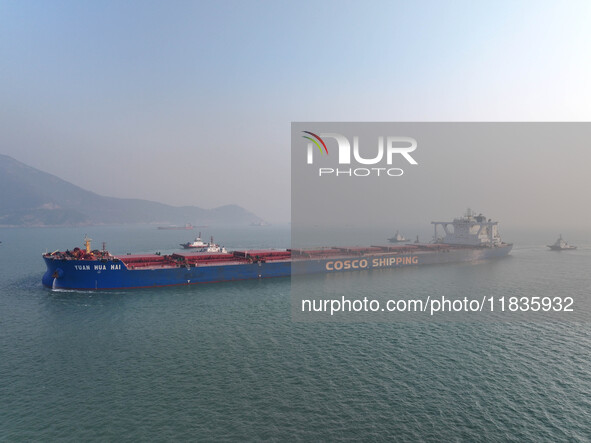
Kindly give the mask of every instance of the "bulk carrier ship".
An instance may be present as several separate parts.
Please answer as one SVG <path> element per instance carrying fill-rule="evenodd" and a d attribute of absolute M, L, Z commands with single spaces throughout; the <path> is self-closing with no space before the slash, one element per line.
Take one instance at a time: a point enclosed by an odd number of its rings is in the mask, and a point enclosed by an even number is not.
<path fill-rule="evenodd" d="M 85 247 L 63 252 L 58 251 L 43 254 L 47 269 L 42 279 L 43 286 L 55 289 L 99 290 L 125 289 L 184 285 L 289 276 L 295 274 L 329 273 L 445 263 L 472 261 L 506 256 L 511 250 L 513 245 L 502 242 L 498 229 L 498 223 L 486 218 L 481 214 L 475 216 L 468 210 L 467 214 L 450 222 L 432 222 L 434 229 L 434 242 L 386 246 L 350 247 L 326 247 L 315 249 L 257 250 L 242 250 L 212 253 L 203 252 L 193 253 L 114 255 L 105 250 L 91 250 L 91 240 L 85 237 Z"/>

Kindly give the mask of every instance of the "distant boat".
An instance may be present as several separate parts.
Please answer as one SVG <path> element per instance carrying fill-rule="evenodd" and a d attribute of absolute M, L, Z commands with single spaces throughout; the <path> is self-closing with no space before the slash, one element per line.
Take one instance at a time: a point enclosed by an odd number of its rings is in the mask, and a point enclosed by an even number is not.
<path fill-rule="evenodd" d="M 171 226 L 161 226 L 157 227 L 157 229 L 162 230 L 191 230 L 195 228 L 191 224 L 187 224 L 183 226 L 169 225 Z"/>
<path fill-rule="evenodd" d="M 389 242 L 394 243 L 404 242 L 409 241 L 403 235 L 399 234 L 399 231 L 396 231 L 395 235 L 387 240 L 389 240 Z"/>
<path fill-rule="evenodd" d="M 563 239 L 561 234 L 560 233 L 559 237 L 554 244 L 550 245 L 546 245 L 552 250 L 558 251 L 563 250 L 573 250 L 577 249 L 577 247 L 572 245 L 570 245 L 565 241 Z"/>
<path fill-rule="evenodd" d="M 251 226 L 255 226 L 259 227 L 264 226 L 269 226 L 270 224 L 264 221 L 260 221 L 258 222 L 254 222 L 249 225 Z"/>

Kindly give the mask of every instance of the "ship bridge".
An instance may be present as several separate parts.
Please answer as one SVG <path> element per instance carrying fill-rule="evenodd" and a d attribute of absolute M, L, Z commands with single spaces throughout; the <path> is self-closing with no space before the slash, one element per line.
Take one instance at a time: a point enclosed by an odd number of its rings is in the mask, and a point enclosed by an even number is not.
<path fill-rule="evenodd" d="M 446 221 L 434 221 L 430 223 L 434 225 L 434 241 L 449 244 L 476 246 L 486 246 L 490 247 L 502 245 L 502 241 L 498 231 L 498 222 L 487 219 L 483 214 L 474 215 L 469 208 L 464 216 L 457 218 L 450 222 Z M 438 234 L 438 227 L 441 227 L 445 235 L 441 238 Z"/>

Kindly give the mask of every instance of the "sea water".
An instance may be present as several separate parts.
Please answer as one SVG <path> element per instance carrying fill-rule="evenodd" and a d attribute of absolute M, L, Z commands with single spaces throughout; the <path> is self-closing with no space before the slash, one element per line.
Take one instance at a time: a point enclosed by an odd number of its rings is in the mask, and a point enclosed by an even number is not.
<path fill-rule="evenodd" d="M 75 441 L 100 440 L 189 440 L 202 441 L 247 440 L 281 440 L 492 441 L 588 441 L 591 437 L 591 328 L 588 322 L 434 322 L 294 323 L 291 318 L 290 278 L 153 289 L 105 292 L 56 291 L 40 286 L 45 267 L 40 253 L 80 246 L 85 232 L 94 239 L 93 247 L 100 248 L 103 240 L 111 252 L 174 252 L 180 243 L 192 241 L 197 231 L 160 231 L 151 226 L 34 229 L 0 229 L 0 265 L 0 440 Z M 591 245 L 582 234 L 568 239 L 580 247 L 575 251 L 552 253 L 544 246 L 554 238 L 510 238 L 517 243 L 509 258 L 472 267 L 469 284 L 474 287 L 490 287 L 492 277 L 498 282 L 497 295 L 520 293 L 535 295 L 547 290 L 585 297 L 591 292 Z M 289 226 L 202 229 L 204 239 L 214 234 L 215 241 L 229 248 L 284 248 L 290 246 Z M 451 295 L 462 289 L 462 280 L 446 279 L 466 264 L 414 268 L 434 295 Z M 374 278 L 376 290 L 395 290 L 397 270 L 392 270 L 392 279 Z"/>

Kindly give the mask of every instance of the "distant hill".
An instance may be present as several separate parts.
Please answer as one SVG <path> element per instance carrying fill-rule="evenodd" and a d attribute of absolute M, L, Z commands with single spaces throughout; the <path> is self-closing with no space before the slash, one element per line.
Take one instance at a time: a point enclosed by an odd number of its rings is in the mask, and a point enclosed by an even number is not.
<path fill-rule="evenodd" d="M 196 225 L 245 225 L 261 222 L 259 217 L 237 205 L 227 205 L 212 209 L 205 209 L 194 206 L 177 207 L 140 199 L 126 199 L 102 196 L 83 189 L 48 173 L 35 169 L 8 156 L 0 154 L 0 226 L 71 226 L 105 224 L 121 224 L 144 223 L 183 225 L 189 223 Z"/>

